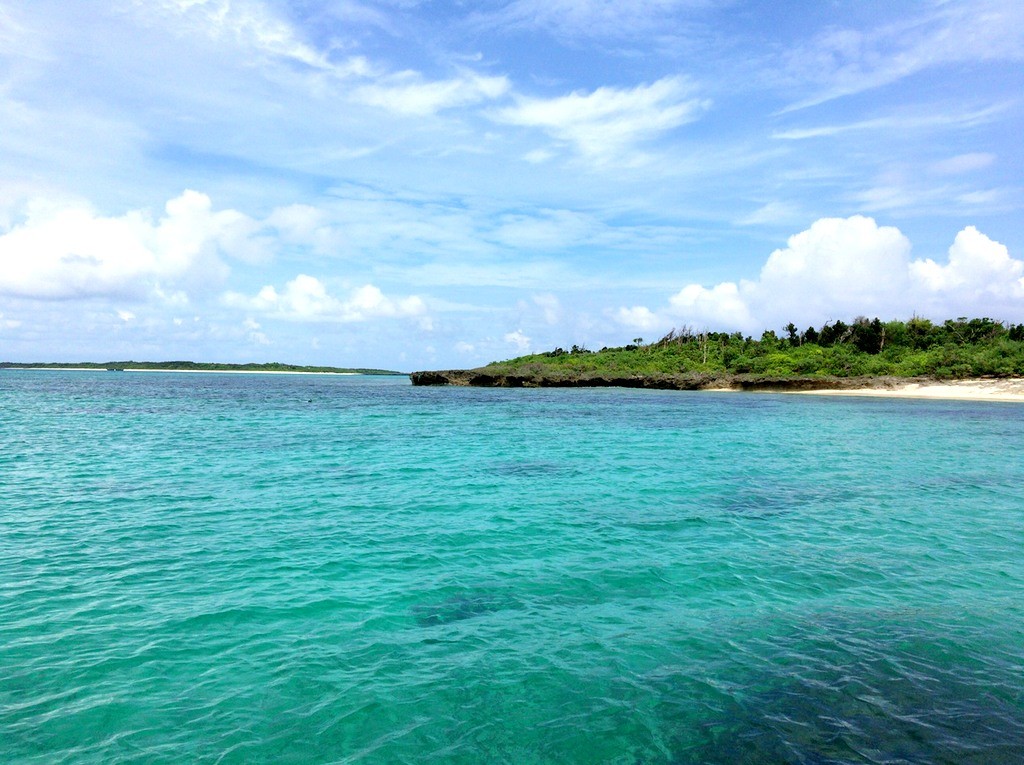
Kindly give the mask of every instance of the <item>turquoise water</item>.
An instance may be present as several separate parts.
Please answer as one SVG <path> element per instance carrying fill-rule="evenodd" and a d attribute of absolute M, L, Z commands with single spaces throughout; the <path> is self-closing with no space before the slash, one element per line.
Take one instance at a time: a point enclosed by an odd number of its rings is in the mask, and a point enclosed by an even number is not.
<path fill-rule="evenodd" d="M 1018 405 L 615 390 L 518 390 L 415 388 L 396 378 L 7 371 L 0 373 L 0 757 L 3 763 L 280 763 L 1011 763 L 1024 753 L 1024 410 Z"/>

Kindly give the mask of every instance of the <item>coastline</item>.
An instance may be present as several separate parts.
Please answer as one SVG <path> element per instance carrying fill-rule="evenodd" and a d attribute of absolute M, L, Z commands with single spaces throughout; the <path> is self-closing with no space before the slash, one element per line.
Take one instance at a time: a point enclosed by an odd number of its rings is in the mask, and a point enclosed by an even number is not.
<path fill-rule="evenodd" d="M 698 374 L 615 376 L 586 375 L 557 377 L 540 374 L 517 375 L 477 369 L 421 372 L 411 373 L 410 378 L 414 386 L 501 387 L 614 387 L 666 390 L 722 392 L 762 392 L 830 396 L 884 397 L 982 401 L 1024 403 L 1024 377 L 1000 378 L 974 378 L 951 380 L 920 377 L 910 378 L 888 377 L 777 377 L 758 375 L 718 375 Z"/>
<path fill-rule="evenodd" d="M 151 373 L 174 373 L 197 374 L 252 374 L 275 375 L 322 375 L 345 376 L 357 376 L 363 373 L 353 372 L 323 372 L 279 370 L 209 370 L 187 369 L 158 369 L 124 368 L 124 372 Z"/>
<path fill-rule="evenodd" d="M 324 375 L 347 376 L 358 376 L 365 373 L 355 372 L 324 372 L 280 370 L 247 370 L 225 369 L 220 370 L 156 368 L 126 368 L 117 368 L 117 372 L 150 373 L 217 374 L 252 374 L 275 375 Z M 98 372 L 112 371 L 108 369 L 85 367 L 17 367 L 16 369 L 30 371 Z"/>
<path fill-rule="evenodd" d="M 1007 378 L 1005 379 L 978 379 L 956 380 L 945 382 L 936 381 L 927 383 L 909 382 L 899 387 L 891 388 L 833 389 L 792 391 L 804 395 L 915 398 L 924 399 L 985 401 L 1024 403 L 1024 378 Z"/>

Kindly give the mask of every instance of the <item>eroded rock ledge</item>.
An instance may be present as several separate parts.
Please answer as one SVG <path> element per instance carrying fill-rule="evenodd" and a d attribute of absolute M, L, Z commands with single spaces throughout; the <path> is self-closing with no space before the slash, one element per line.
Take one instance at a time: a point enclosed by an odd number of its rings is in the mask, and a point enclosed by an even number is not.
<path fill-rule="evenodd" d="M 852 390 L 865 388 L 892 389 L 912 383 L 931 381 L 920 378 L 874 377 L 776 377 L 760 375 L 719 375 L 697 374 L 619 376 L 581 375 L 552 376 L 539 374 L 523 375 L 491 372 L 483 369 L 414 372 L 410 376 L 413 385 L 422 386 L 450 385 L 457 386 L 522 388 L 527 387 L 613 387 L 673 390 L 712 390 L 716 389 L 762 391 Z"/>

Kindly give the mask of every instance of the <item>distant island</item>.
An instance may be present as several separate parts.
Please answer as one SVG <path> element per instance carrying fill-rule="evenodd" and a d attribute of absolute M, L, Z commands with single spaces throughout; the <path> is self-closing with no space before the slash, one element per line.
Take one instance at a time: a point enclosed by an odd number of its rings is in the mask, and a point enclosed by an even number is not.
<path fill-rule="evenodd" d="M 751 390 L 845 390 L 867 388 L 894 388 L 912 381 L 950 381 L 980 378 L 1015 378 L 1024 376 L 1024 324 L 1009 324 L 987 318 L 971 319 L 964 317 L 939 323 L 916 317 L 906 321 L 887 321 L 858 317 L 849 324 L 839 321 L 801 331 L 791 322 L 780 334 L 768 329 L 757 339 L 738 333 L 695 331 L 690 328 L 673 330 L 656 342 L 646 343 L 639 337 L 624 346 L 593 351 L 577 346 L 515 358 L 468 370 L 422 371 L 410 375 L 413 385 L 463 385 L 497 387 L 624 387 L 687 390 L 716 389 Z"/>
<path fill-rule="evenodd" d="M 105 362 L 75 362 L 71 363 L 53 362 L 24 363 L 14 362 L 0 362 L 0 369 L 49 369 L 131 371 L 176 371 L 199 372 L 258 372 L 303 373 L 380 375 L 403 375 L 404 373 L 390 370 L 363 368 L 346 368 L 284 364 L 278 362 L 237 364 L 182 361 L 143 362 L 131 361 L 109 361 Z"/>

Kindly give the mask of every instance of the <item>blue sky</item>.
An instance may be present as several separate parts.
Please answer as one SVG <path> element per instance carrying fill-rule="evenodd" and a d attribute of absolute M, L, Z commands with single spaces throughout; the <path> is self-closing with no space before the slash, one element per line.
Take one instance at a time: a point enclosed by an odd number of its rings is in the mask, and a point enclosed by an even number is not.
<path fill-rule="evenodd" d="M 750 332 L 866 315 L 892 318 L 979 315 L 1024 322 L 1024 4 L 1017 0 L 742 2 L 703 0 L 496 0 L 489 2 L 261 0 L 0 0 L 0 357 L 7 360 L 179 359 L 308 363 L 412 369 L 469 366 L 551 347 L 617 345 L 684 326 Z"/>

